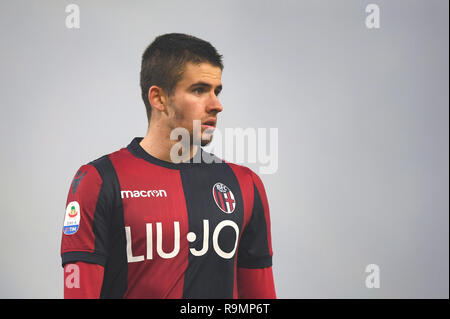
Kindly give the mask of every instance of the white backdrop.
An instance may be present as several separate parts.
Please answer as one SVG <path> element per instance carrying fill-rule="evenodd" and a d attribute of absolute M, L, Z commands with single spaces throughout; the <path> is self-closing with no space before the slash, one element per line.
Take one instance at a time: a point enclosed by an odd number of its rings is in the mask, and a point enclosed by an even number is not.
<path fill-rule="evenodd" d="M 139 86 L 140 57 L 145 47 L 158 35 L 171 32 L 188 33 L 209 41 L 224 55 L 223 91 L 220 97 L 225 109 L 219 117 L 218 128 L 278 128 L 278 169 L 275 174 L 261 174 L 269 199 L 271 209 L 275 280 L 278 298 L 449 298 L 449 152 L 448 1 L 311 1 L 86 1 L 0 1 L 0 105 L 1 177 L 0 298 L 61 298 L 64 292 L 59 252 L 66 198 L 72 177 L 80 165 L 125 146 L 135 137 L 146 134 L 146 117 Z M 66 6 L 73 3 L 80 7 L 80 29 L 66 28 Z M 377 4 L 380 11 L 380 28 L 367 28 L 365 8 L 371 3 Z M 380 288 L 367 288 L 365 268 L 369 263 L 379 266 Z M 258 172 L 259 163 L 248 163 L 249 167 Z"/>

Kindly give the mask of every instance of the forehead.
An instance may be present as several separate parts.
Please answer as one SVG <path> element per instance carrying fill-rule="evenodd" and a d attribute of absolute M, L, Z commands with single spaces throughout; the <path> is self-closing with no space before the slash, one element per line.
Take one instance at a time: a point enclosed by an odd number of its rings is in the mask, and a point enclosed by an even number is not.
<path fill-rule="evenodd" d="M 213 86 L 217 86 L 221 85 L 221 71 L 220 67 L 214 66 L 212 64 L 204 62 L 204 63 L 197 64 L 191 63 L 187 63 L 184 70 L 182 79 L 178 82 L 179 86 L 189 86 L 197 82 L 204 82 L 209 84 Z"/>

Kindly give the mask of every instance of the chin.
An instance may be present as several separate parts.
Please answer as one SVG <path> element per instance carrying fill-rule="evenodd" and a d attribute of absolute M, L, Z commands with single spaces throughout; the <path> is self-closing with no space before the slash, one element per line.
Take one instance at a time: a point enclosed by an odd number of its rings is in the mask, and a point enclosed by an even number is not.
<path fill-rule="evenodd" d="M 201 139 L 203 140 L 201 140 L 201 145 L 202 147 L 206 146 L 211 143 L 212 139 L 213 138 L 206 140 Z"/>
<path fill-rule="evenodd" d="M 200 145 L 203 147 L 211 143 L 213 138 L 213 136 L 212 132 L 207 132 L 209 133 L 203 132 L 200 138 Z"/>

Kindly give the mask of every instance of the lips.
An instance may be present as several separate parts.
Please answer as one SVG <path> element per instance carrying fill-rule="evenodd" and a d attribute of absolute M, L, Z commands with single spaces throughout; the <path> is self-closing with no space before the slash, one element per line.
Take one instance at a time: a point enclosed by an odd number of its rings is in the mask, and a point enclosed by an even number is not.
<path fill-rule="evenodd" d="M 217 119 L 213 118 L 212 119 L 208 119 L 203 122 L 202 125 L 213 127 L 215 128 Z"/>

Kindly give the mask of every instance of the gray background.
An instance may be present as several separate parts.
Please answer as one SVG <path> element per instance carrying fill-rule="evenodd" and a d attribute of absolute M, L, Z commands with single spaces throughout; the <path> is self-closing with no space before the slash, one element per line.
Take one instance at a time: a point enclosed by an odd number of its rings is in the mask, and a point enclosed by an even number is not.
<path fill-rule="evenodd" d="M 63 276 L 59 253 L 66 198 L 72 178 L 80 165 L 127 145 L 134 136 L 146 134 L 146 117 L 139 86 L 140 57 L 146 46 L 158 35 L 170 32 L 189 33 L 209 41 L 224 55 L 222 102 L 225 110 L 219 117 L 219 129 L 230 127 L 279 128 L 279 169 L 275 175 L 261 175 L 268 194 L 271 210 L 276 289 L 279 298 L 449 298 L 449 180 L 448 1 L 91 1 L 0 1 L 0 84 L 1 126 L 0 189 L 1 193 L 0 270 L 0 298 L 61 298 L 63 294 Z M 367 29 L 365 25 L 365 7 L 370 3 L 379 4 L 381 12 L 381 29 Z M 77 3 L 81 11 L 81 29 L 65 28 L 65 5 Z M 373 263 L 380 267 L 380 289 L 365 288 L 365 266 Z M 253 169 L 258 170 L 258 164 L 248 164 Z"/>

